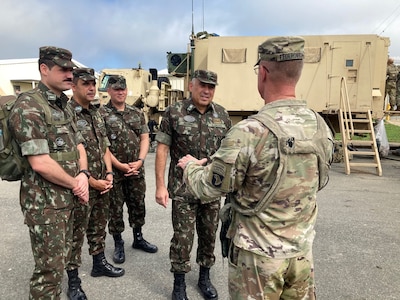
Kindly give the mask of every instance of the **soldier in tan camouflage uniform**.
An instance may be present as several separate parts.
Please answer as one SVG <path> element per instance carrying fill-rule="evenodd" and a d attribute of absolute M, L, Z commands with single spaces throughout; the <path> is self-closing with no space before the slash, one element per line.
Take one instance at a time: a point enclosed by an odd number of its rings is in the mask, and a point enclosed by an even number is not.
<path fill-rule="evenodd" d="M 20 146 L 22 153 L 27 159 L 30 165 L 26 171 L 21 181 L 20 202 L 25 221 L 29 229 L 35 266 L 30 282 L 30 292 L 29 299 L 60 299 L 63 272 L 71 250 L 73 221 L 73 209 L 77 202 L 86 203 L 89 197 L 88 190 L 88 177 L 81 170 L 87 170 L 86 155 L 83 144 L 84 140 L 76 127 L 76 120 L 73 112 L 66 108 L 68 99 L 63 91 L 70 89 L 72 84 L 72 70 L 75 66 L 71 60 L 72 56 L 71 52 L 65 49 L 45 46 L 40 48 L 39 68 L 41 79 L 37 88 L 20 95 L 10 115 L 10 128 L 13 135 Z"/>
<path fill-rule="evenodd" d="M 77 116 L 77 126 L 85 140 L 84 144 L 87 155 L 89 175 L 89 203 L 85 206 L 79 205 L 74 208 L 74 229 L 72 251 L 71 257 L 67 266 L 68 282 L 69 286 L 67 294 L 71 300 L 83 300 L 87 298 L 81 287 L 81 281 L 78 275 L 78 269 L 81 265 L 81 252 L 85 234 L 86 232 L 89 245 L 89 254 L 93 256 L 93 267 L 91 275 L 96 277 L 99 276 L 118 277 L 124 275 L 124 270 L 120 268 L 116 268 L 107 262 L 104 254 L 106 233 L 106 228 L 108 220 L 109 206 L 109 192 L 113 185 L 113 176 L 111 158 L 110 152 L 108 148 L 110 144 L 106 134 L 105 123 L 97 108 L 91 103 L 94 101 L 96 92 L 96 79 L 94 75 L 94 70 L 89 68 L 78 68 L 73 70 L 73 86 L 72 84 L 73 97 L 67 104 L 74 110 Z"/>
<path fill-rule="evenodd" d="M 111 76 L 108 81 L 108 92 L 110 96 L 110 101 L 100 109 L 102 115 L 106 124 L 107 134 L 111 144 L 110 148 L 113 167 L 115 172 L 114 181 L 114 187 L 111 191 L 110 196 L 110 202 L 109 231 L 113 236 L 115 244 L 113 259 L 114 263 L 123 263 L 125 260 L 124 243 L 121 234 L 124 230 L 123 211 L 124 202 L 126 203 L 129 217 L 129 224 L 133 229 L 133 242 L 132 247 L 150 253 L 154 253 L 158 251 L 158 247 L 144 240 L 142 233 L 142 227 L 145 223 L 145 198 L 146 188 L 144 162 L 149 150 L 149 135 L 143 112 L 137 108 L 130 105 L 126 104 L 127 90 L 126 81 L 123 76 Z"/>
<path fill-rule="evenodd" d="M 209 158 L 218 148 L 227 131 L 231 125 L 230 119 L 225 109 L 221 106 L 212 102 L 217 82 L 217 73 L 205 70 L 196 70 L 189 87 L 192 94 L 191 99 L 180 101 L 166 109 L 156 137 L 158 143 L 156 157 L 156 200 L 161 206 L 167 207 L 169 197 L 172 201 L 172 218 L 174 233 L 171 241 L 170 252 L 171 270 L 174 274 L 174 287 L 171 299 L 178 300 L 183 300 L 187 299 L 186 293 L 185 274 L 191 270 L 190 259 L 196 225 L 198 240 L 198 245 L 196 261 L 200 266 L 200 272 L 198 285 L 205 299 L 218 299 L 217 291 L 210 281 L 209 272 L 215 261 L 214 251 L 220 204 L 219 197 L 206 201 L 202 201 L 186 192 L 186 187 L 182 180 L 182 170 L 176 166 L 179 158 L 187 153 L 204 158 Z M 168 180 L 168 191 L 164 179 L 167 157 L 170 150 L 171 159 Z"/>
<path fill-rule="evenodd" d="M 188 155 L 179 160 L 178 166 L 184 169 L 184 179 L 192 193 L 203 201 L 217 197 L 228 192 L 232 192 L 232 220 L 227 236 L 232 239 L 229 255 L 229 289 L 230 299 L 238 300 L 245 299 L 259 300 L 264 299 L 315 299 L 312 247 L 314 236 L 314 226 L 317 215 L 316 193 L 320 187 L 319 172 L 329 170 L 333 146 L 331 132 L 323 120 L 306 107 L 306 101 L 296 100 L 295 87 L 300 77 L 303 64 L 303 56 L 304 40 L 299 37 L 276 37 L 267 40 L 259 46 L 259 60 L 256 65 L 259 92 L 266 104 L 254 118 L 249 118 L 238 123 L 229 131 L 220 148 L 211 159 L 211 163 L 203 167 L 204 160 L 198 160 Z M 300 146 L 297 141 L 306 142 L 310 149 L 320 148 L 324 158 L 319 166 L 319 156 L 314 153 L 299 153 L 283 157 L 279 155 L 283 146 L 293 149 Z M 258 119 L 266 119 L 267 114 L 287 135 L 287 139 L 278 140 L 270 128 L 266 128 Z M 323 131 L 324 139 L 319 139 L 317 143 L 310 140 L 319 130 Z M 254 213 L 260 201 L 266 203 L 262 210 Z M 282 177 L 275 178 L 279 170 L 278 166 L 284 166 Z M 265 199 L 267 192 L 273 188 L 275 192 Z M 326 180 L 320 180 L 324 187 Z M 276 188 L 274 183 L 280 180 Z"/>
<path fill-rule="evenodd" d="M 397 90 L 396 86 L 397 84 L 397 77 L 399 72 L 397 67 L 398 66 L 394 65 L 394 60 L 390 57 L 387 62 L 386 91 L 386 95 L 389 95 L 390 110 L 396 110 L 394 109 L 400 110 L 400 100 L 399 103 L 396 96 Z"/>

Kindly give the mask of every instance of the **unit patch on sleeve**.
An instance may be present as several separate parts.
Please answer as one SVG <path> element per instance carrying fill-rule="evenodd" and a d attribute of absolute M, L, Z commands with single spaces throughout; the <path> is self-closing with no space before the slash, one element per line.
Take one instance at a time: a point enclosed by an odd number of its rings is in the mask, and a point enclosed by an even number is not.
<path fill-rule="evenodd" d="M 212 185 L 218 188 L 220 188 L 222 185 L 226 176 L 227 172 L 227 168 L 226 164 L 225 164 L 220 161 L 217 160 L 213 162 L 213 166 L 212 171 L 210 175 L 211 175 L 209 179 Z"/>

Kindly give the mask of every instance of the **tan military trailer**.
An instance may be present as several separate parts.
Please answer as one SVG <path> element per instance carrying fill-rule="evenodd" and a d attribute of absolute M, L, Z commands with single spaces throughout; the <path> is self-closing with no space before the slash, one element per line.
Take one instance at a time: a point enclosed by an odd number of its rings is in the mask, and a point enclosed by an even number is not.
<path fill-rule="evenodd" d="M 385 110 L 385 92 L 386 70 L 390 42 L 389 38 L 372 35 L 316 35 L 314 36 L 302 36 L 305 40 L 305 55 L 303 72 L 296 89 L 297 97 L 306 100 L 309 106 L 323 116 L 334 133 L 341 132 L 341 144 L 337 143 L 337 161 L 344 159 L 346 174 L 350 174 L 350 168 L 359 167 L 374 167 L 378 175 L 382 174 L 377 143 L 374 132 L 374 120 L 382 118 Z M 192 34 L 187 53 L 167 53 L 169 74 L 183 76 L 187 84 L 195 69 L 207 69 L 218 73 L 218 86 L 215 93 L 214 101 L 224 106 L 228 111 L 234 123 L 258 111 L 264 104 L 258 93 L 254 66 L 258 58 L 258 46 L 269 36 L 223 37 L 201 32 L 196 35 Z M 355 155 L 362 156 L 362 162 L 349 162 Z M 358 141 L 356 135 L 368 137 L 367 141 Z"/>
<path fill-rule="evenodd" d="M 316 35 L 314 36 L 303 36 L 305 40 L 305 62 L 302 75 L 296 91 L 298 97 L 307 100 L 309 107 L 326 116 L 337 123 L 337 112 L 340 106 L 342 94 L 347 97 L 352 111 L 371 109 L 374 117 L 382 117 L 385 106 L 385 94 L 386 64 L 388 56 L 389 39 L 375 35 Z M 253 69 L 258 57 L 257 48 L 269 36 L 253 36 L 229 37 L 213 36 L 203 32 L 193 36 L 187 53 L 167 53 L 168 69 L 171 75 L 182 76 L 190 81 L 190 74 L 196 69 L 208 69 L 218 73 L 218 86 L 215 93 L 214 100 L 226 108 L 235 122 L 259 110 L 262 106 L 263 102 L 258 93 L 256 76 Z"/>

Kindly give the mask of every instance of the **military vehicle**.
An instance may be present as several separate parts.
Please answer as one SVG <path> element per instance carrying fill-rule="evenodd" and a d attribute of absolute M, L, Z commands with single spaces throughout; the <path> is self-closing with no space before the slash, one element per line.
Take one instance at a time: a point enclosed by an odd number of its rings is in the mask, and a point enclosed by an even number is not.
<path fill-rule="evenodd" d="M 138 68 L 124 69 L 103 69 L 99 77 L 99 84 L 98 88 L 99 100 L 101 105 L 107 103 L 109 100 L 109 96 L 107 92 L 108 80 L 112 75 L 123 75 L 126 79 L 128 93 L 126 101 L 129 104 L 142 108 L 146 118 L 146 122 L 153 120 L 159 123 L 159 118 L 166 107 L 183 98 L 183 90 L 172 89 L 168 77 L 158 76 L 158 72 L 157 69 L 151 69 L 147 70 L 143 69 L 139 66 Z"/>
<path fill-rule="evenodd" d="M 124 75 L 127 81 L 128 92 L 127 103 L 142 107 L 148 120 L 153 119 L 158 123 L 162 113 L 168 105 L 189 96 L 188 83 L 195 69 L 208 69 L 218 73 L 218 86 L 215 92 L 214 101 L 224 106 L 228 111 L 234 123 L 258 111 L 264 104 L 259 95 L 254 67 L 258 57 L 257 48 L 269 36 L 219 36 L 205 32 L 201 32 L 196 35 L 192 33 L 187 52 L 177 53 L 167 52 L 168 73 L 184 81 L 183 90 L 172 89 L 168 77 L 158 77 L 156 69 L 145 70 L 139 67 L 130 69 L 104 69 L 99 78 L 99 97 L 101 105 L 109 101 L 106 89 L 109 75 Z M 390 40 L 386 37 L 364 34 L 366 35 L 325 35 L 303 36 L 305 40 L 305 55 L 303 72 L 296 90 L 297 97 L 307 100 L 308 106 L 323 115 L 329 122 L 335 131 L 339 131 L 339 127 L 337 114 L 343 100 L 347 98 L 351 111 L 371 110 L 373 118 L 381 118 L 385 110 L 385 92 L 386 70 Z"/>
<path fill-rule="evenodd" d="M 348 97 L 349 105 L 352 111 L 363 111 L 367 109 L 371 109 L 373 117 L 378 118 L 382 117 L 385 109 L 385 86 L 388 49 L 390 42 L 389 38 L 372 35 L 316 35 L 314 36 L 303 36 L 305 40 L 305 55 L 303 73 L 296 90 L 297 97 L 307 100 L 308 106 L 323 115 L 332 122 L 333 128 L 338 129 L 337 113 L 341 103 L 341 99 Z M 170 74 L 184 77 L 187 87 L 187 82 L 195 69 L 208 69 L 218 73 L 218 86 L 215 92 L 214 101 L 224 106 L 228 111 L 234 122 L 238 121 L 256 112 L 263 106 L 263 101 L 258 94 L 256 76 L 253 69 L 258 57 L 257 49 L 260 44 L 266 40 L 268 36 L 240 36 L 235 37 L 225 36 L 218 36 L 205 32 L 201 32 L 196 35 L 192 34 L 187 53 L 167 53 L 168 69 Z"/>

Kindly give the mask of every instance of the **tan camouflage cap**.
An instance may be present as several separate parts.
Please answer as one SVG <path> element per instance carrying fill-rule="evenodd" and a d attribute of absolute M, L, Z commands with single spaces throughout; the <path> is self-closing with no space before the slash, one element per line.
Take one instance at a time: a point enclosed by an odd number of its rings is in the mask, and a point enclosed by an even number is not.
<path fill-rule="evenodd" d="M 300 37 L 294 36 L 283 36 L 279 37 L 270 38 L 260 45 L 258 47 L 259 58 L 256 64 L 257 65 L 262 61 L 273 61 L 280 62 L 294 60 L 302 60 L 304 57 L 304 39 Z"/>
<path fill-rule="evenodd" d="M 77 79 L 82 79 L 83 81 L 87 81 L 96 80 L 96 78 L 94 74 L 94 69 L 90 68 L 75 68 L 73 71 L 73 73 L 74 79 L 79 78 Z"/>
<path fill-rule="evenodd" d="M 59 66 L 65 68 L 75 68 L 76 66 L 72 61 L 72 54 L 69 50 L 61 48 L 50 46 L 42 46 L 44 47 L 40 47 L 39 56 L 40 59 L 43 59 L 52 61 Z"/>
<path fill-rule="evenodd" d="M 120 75 L 113 75 L 109 77 L 108 82 L 108 86 L 109 88 L 117 90 L 118 89 L 126 89 L 126 81 L 124 76 Z"/>
<path fill-rule="evenodd" d="M 214 72 L 206 70 L 196 70 L 194 73 L 193 78 L 197 78 L 200 81 L 204 83 L 206 83 L 214 85 L 218 85 L 217 80 L 217 74 Z"/>

